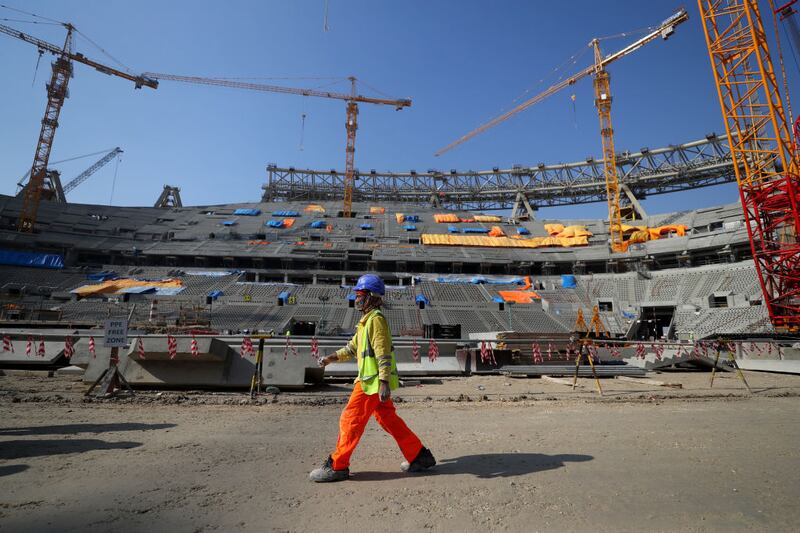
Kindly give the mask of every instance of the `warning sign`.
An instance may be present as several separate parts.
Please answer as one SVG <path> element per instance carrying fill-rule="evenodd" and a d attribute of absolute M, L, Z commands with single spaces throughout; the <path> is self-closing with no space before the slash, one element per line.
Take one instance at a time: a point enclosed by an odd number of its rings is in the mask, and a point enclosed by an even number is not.
<path fill-rule="evenodd" d="M 127 345 L 127 337 L 128 323 L 126 319 L 111 319 L 105 321 L 105 325 L 104 346 L 109 347 L 123 347 Z"/>

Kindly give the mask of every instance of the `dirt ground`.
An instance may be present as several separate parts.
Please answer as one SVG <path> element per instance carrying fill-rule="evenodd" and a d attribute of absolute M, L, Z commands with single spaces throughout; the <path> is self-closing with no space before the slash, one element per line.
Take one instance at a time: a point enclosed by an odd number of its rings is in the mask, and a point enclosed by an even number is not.
<path fill-rule="evenodd" d="M 84 401 L 79 377 L 10 372 L 0 380 L 0 531 L 424 531 L 666 531 L 797 530 L 800 459 L 800 377 L 750 372 L 745 374 L 755 394 L 749 395 L 734 374 L 723 374 L 710 390 L 708 373 L 663 373 L 652 378 L 682 384 L 681 390 L 603 379 L 604 396 L 599 398 L 590 379 L 581 379 L 579 390 L 538 380 L 485 376 L 412 382 L 396 392 L 399 411 L 440 462 L 428 475 L 408 475 L 398 470 L 402 457 L 391 439 L 372 421 L 352 461 L 350 481 L 333 484 L 312 484 L 307 473 L 323 461 L 336 441 L 338 415 L 351 387 L 344 382 L 309 391 L 264 395 L 251 402 L 244 393 L 139 391 L 133 399 Z"/>

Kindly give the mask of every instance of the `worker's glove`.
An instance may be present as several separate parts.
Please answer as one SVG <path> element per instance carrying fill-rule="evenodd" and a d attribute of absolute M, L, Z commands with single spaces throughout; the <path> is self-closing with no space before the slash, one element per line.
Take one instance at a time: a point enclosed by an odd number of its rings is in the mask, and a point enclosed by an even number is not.
<path fill-rule="evenodd" d="M 379 387 L 379 391 L 378 393 L 380 402 L 385 402 L 390 399 L 391 395 L 390 387 L 388 383 L 384 381 L 380 381 Z"/>
<path fill-rule="evenodd" d="M 327 366 L 329 364 L 333 362 L 338 360 L 338 356 L 324 356 L 326 357 L 322 357 L 318 358 L 318 362 L 319 366 L 323 368 Z"/>

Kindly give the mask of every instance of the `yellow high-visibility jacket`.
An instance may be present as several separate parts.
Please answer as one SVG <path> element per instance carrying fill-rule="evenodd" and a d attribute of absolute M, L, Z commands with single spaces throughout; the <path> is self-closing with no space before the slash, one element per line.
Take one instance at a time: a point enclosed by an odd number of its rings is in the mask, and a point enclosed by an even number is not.
<path fill-rule="evenodd" d="M 387 381 L 392 391 L 399 386 L 399 377 L 397 372 L 396 361 L 391 334 L 388 324 L 380 309 L 374 309 L 362 317 L 357 326 L 355 334 L 345 347 L 336 352 L 339 361 L 345 361 L 357 356 L 358 368 L 359 372 L 355 382 L 360 382 L 364 393 L 368 395 L 375 394 L 379 391 L 379 381 Z"/>

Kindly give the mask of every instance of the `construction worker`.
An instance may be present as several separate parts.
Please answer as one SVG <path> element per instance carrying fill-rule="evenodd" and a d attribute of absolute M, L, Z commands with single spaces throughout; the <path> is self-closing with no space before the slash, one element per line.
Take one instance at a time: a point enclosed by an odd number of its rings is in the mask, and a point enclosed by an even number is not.
<path fill-rule="evenodd" d="M 349 461 L 371 416 L 395 439 L 406 460 L 401 465 L 401 469 L 408 472 L 419 472 L 436 465 L 435 458 L 399 416 L 391 399 L 391 391 L 399 387 L 399 382 L 393 344 L 387 321 L 381 311 L 382 299 L 385 294 L 385 285 L 381 278 L 374 274 L 366 274 L 359 278 L 355 287 L 355 306 L 363 315 L 357 326 L 356 333 L 344 348 L 320 360 L 320 365 L 324 367 L 332 362 L 345 361 L 357 355 L 358 375 L 348 403 L 341 415 L 339 433 L 336 449 L 328 458 L 323 465 L 310 473 L 310 480 L 317 482 L 328 482 L 346 480 L 349 476 Z"/>

